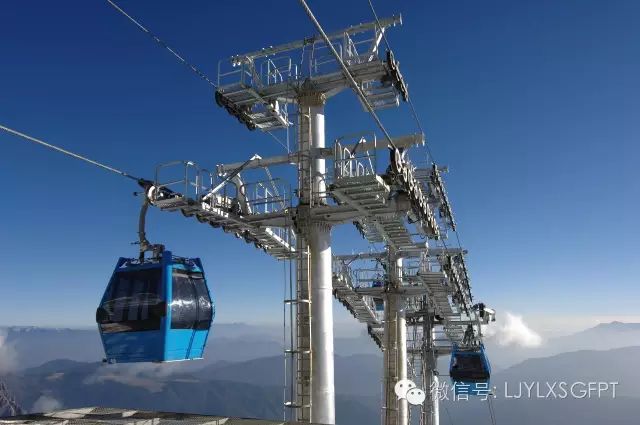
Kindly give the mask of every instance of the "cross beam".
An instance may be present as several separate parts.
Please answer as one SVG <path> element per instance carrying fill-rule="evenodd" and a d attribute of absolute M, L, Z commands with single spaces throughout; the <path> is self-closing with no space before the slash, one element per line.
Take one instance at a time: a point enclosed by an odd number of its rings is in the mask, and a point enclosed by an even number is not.
<path fill-rule="evenodd" d="M 269 47 L 243 54 L 235 55 L 230 58 L 231 62 L 237 64 L 247 63 L 257 58 L 270 56 L 289 51 L 302 48 L 307 45 L 323 41 L 323 38 L 319 34 L 296 41 Z M 374 21 L 365 23 L 358 24 L 336 32 L 328 34 L 328 39 L 335 39 L 343 37 L 345 35 L 353 35 L 372 30 L 377 30 L 380 26 L 384 29 L 397 25 L 402 25 L 402 19 L 401 15 L 396 15 L 389 18 L 381 18 L 378 22 Z"/>
<path fill-rule="evenodd" d="M 398 254 L 405 258 L 417 258 L 423 255 L 431 257 L 437 257 L 443 255 L 467 254 L 467 250 L 456 248 L 430 248 L 424 243 L 418 243 L 414 248 L 399 250 Z M 346 254 L 333 256 L 335 257 L 333 258 L 341 261 L 350 262 L 358 260 L 377 260 L 385 258 L 389 255 L 385 250 L 381 252 L 370 252 L 355 254 Z"/>
<path fill-rule="evenodd" d="M 254 160 L 247 164 L 244 162 L 238 162 L 227 164 L 221 164 L 217 166 L 217 171 L 219 175 L 224 175 L 244 166 L 244 169 L 253 169 L 277 165 L 290 164 L 294 165 L 298 163 L 300 159 L 300 152 L 293 152 L 288 154 L 265 158 L 261 158 Z M 393 137 L 394 144 L 400 148 L 406 148 L 423 145 L 425 141 L 423 134 L 419 133 L 396 137 Z M 367 140 L 364 136 L 356 146 L 358 151 L 364 151 L 376 149 L 381 150 L 388 149 L 386 144 L 378 143 L 374 140 Z M 333 147 L 329 148 L 318 148 L 310 150 L 311 157 L 315 159 L 329 159 L 334 157 L 335 151 Z"/>

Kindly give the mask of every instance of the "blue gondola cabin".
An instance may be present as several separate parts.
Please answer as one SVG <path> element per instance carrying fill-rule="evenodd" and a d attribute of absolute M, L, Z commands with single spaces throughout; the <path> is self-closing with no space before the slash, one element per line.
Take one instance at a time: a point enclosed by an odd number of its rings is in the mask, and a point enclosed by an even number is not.
<path fill-rule="evenodd" d="M 215 311 L 200 260 L 173 257 L 170 251 L 163 251 L 160 258 L 141 261 L 125 258 L 119 259 L 96 314 L 96 318 L 108 363 L 142 362 L 163 362 L 198 359 L 202 357 Z"/>
<path fill-rule="evenodd" d="M 467 394 L 470 395 L 484 395 L 488 390 L 490 381 L 491 369 L 483 344 L 479 344 L 479 346 L 467 348 L 461 348 L 454 344 L 452 351 L 449 374 L 453 382 L 453 386 L 455 395 Z"/>

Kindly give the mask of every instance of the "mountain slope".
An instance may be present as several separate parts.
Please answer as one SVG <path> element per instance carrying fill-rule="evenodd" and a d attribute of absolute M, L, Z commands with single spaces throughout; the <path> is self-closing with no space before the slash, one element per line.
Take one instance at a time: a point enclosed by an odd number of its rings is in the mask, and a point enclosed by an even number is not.
<path fill-rule="evenodd" d="M 18 400 L 30 411 L 42 406 L 73 407 L 96 405 L 120 407 L 280 419 L 282 414 L 282 357 L 278 356 L 235 363 L 217 363 L 195 372 L 189 372 L 166 365 L 135 364 L 131 365 L 108 365 L 60 360 L 9 375 L 4 378 Z M 640 392 L 634 387 L 640 376 L 633 364 L 640 354 L 640 346 L 607 351 L 580 351 L 544 358 L 530 359 L 493 376 L 492 385 L 497 387 L 494 403 L 498 423 L 584 425 L 608 424 L 623 425 L 636 425 Z M 379 384 L 381 359 L 376 356 L 337 356 L 336 361 L 336 388 L 340 392 L 337 398 L 337 417 L 339 422 L 353 425 L 378 423 L 380 410 Z M 517 382 L 596 381 L 620 381 L 615 400 L 607 393 L 600 399 L 550 399 L 546 400 L 505 398 L 504 383 L 509 382 L 512 396 Z M 448 424 L 449 414 L 455 423 L 488 423 L 488 402 L 470 401 L 445 401 L 442 405 L 441 423 Z M 448 382 L 448 378 L 442 376 L 442 382 Z"/>
<path fill-rule="evenodd" d="M 379 398 L 381 394 L 382 384 L 382 356 L 368 355 L 335 356 L 335 387 L 340 394 L 372 396 Z M 231 363 L 226 362 L 213 364 L 198 372 L 199 376 L 217 380 L 226 380 L 268 386 L 282 385 L 284 378 L 284 356 L 278 356 Z"/>
<path fill-rule="evenodd" d="M 616 388 L 617 396 L 640 397 L 640 389 L 637 385 L 640 380 L 640 370 L 637 366 L 637 360 L 640 356 L 640 346 L 638 347 L 628 347 L 603 351 L 585 350 L 560 354 L 550 357 L 530 359 L 495 374 L 492 380 L 494 385 L 500 384 L 499 390 L 504 388 L 503 382 L 508 382 L 510 387 L 521 382 L 566 382 L 570 383 L 579 382 L 619 382 Z"/>
<path fill-rule="evenodd" d="M 634 346 L 640 346 L 640 323 L 633 323 L 612 322 L 598 325 L 576 333 L 565 336 L 553 338 L 543 342 L 540 346 L 534 347 L 506 346 L 500 345 L 494 336 L 485 338 L 485 346 L 490 357 L 494 370 L 500 370 L 516 364 L 526 359 L 533 358 L 547 357 L 562 353 L 583 350 L 606 350 Z"/>
<path fill-rule="evenodd" d="M 228 381 L 207 376 L 202 378 L 200 373 L 187 373 L 177 370 L 167 372 L 165 365 L 134 364 L 130 365 L 109 365 L 98 363 L 84 363 L 65 360 L 52 362 L 8 375 L 4 378 L 22 404 L 32 411 L 43 405 L 39 400 L 45 400 L 57 409 L 90 406 L 98 406 L 197 413 L 239 417 L 251 417 L 277 420 L 283 417 L 283 388 L 276 382 L 270 386 Z M 377 421 L 379 410 L 376 398 L 339 395 L 336 399 L 336 414 L 341 423 L 360 424 L 364 425 Z"/>
<path fill-rule="evenodd" d="M 564 353 L 548 357 L 528 359 L 507 369 L 492 375 L 491 386 L 495 388 L 496 397 L 492 402 L 497 424 L 538 425 L 542 424 L 557 425 L 637 425 L 640 401 L 640 391 L 637 387 L 637 383 L 640 378 L 640 369 L 634 366 L 640 355 L 640 347 L 627 347 L 617 349 L 600 351 L 586 350 Z M 450 392 L 449 399 L 441 404 L 441 425 L 465 423 L 490 423 L 488 402 L 477 399 L 452 401 Z M 561 399 L 562 393 L 556 385 L 553 393 L 549 393 L 546 383 L 566 382 L 570 385 L 576 382 L 611 382 L 617 380 L 615 399 L 610 386 L 607 392 L 603 392 L 600 398 L 594 393 L 589 397 L 579 398 L 586 387 L 578 386 L 573 394 Z M 524 384 L 534 385 L 530 398 Z M 450 385 L 447 377 L 441 378 Z"/>
<path fill-rule="evenodd" d="M 99 335 L 97 329 L 63 329 L 28 327 L 0 327 L 0 332 L 6 335 L 5 343 L 10 345 L 15 358 L 20 358 L 19 362 L 14 362 L 17 369 L 26 369 L 38 366 L 53 360 L 66 359 L 82 362 L 94 362 L 101 361 L 104 355 Z M 180 367 L 186 370 L 195 370 L 219 361 L 236 362 L 274 356 L 281 356 L 283 353 L 281 329 L 271 326 L 250 325 L 241 323 L 221 324 L 213 324 L 203 361 L 185 363 Z M 379 350 L 366 334 L 353 338 L 335 338 L 335 349 L 337 354 L 350 355 L 358 353 L 380 354 Z"/>
<path fill-rule="evenodd" d="M 498 398 L 492 402 L 497 424 L 538 425 L 638 425 L 639 399 L 619 397 L 615 399 L 589 399 L 539 400 L 533 399 L 507 400 Z M 473 400 L 471 401 L 450 401 L 442 403 L 440 409 L 440 425 L 465 424 L 491 424 L 488 401 Z"/>

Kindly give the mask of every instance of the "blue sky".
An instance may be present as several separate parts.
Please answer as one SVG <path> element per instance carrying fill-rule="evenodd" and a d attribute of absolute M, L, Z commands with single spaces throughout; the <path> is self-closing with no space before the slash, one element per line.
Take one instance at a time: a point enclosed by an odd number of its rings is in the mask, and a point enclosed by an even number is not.
<path fill-rule="evenodd" d="M 376 0 L 379 16 L 402 12 L 405 24 L 388 34 L 437 160 L 451 168 L 446 180 L 468 256 L 475 296 L 500 309 L 535 317 L 636 314 L 640 294 L 636 270 L 640 231 L 638 223 L 640 107 L 640 3 L 633 1 L 496 1 L 419 2 Z M 268 135 L 249 132 L 214 104 L 212 90 L 102 1 L 9 1 L 3 5 L 0 51 L 0 123 L 140 175 L 151 176 L 156 163 L 177 159 L 194 159 L 204 166 L 242 160 L 257 152 L 266 157 L 283 151 Z M 95 308 L 118 256 L 133 255 L 139 199 L 131 195 L 138 188 L 127 180 L 0 133 L 0 176 L 4 184 L 0 226 L 0 325 L 92 326 Z M 296 2 L 256 2 L 253 13 L 241 13 L 232 2 L 161 2 L 128 0 L 120 4 L 207 73 L 215 77 L 218 60 L 239 53 L 312 35 L 314 29 Z M 178 215 L 151 211 L 149 234 L 182 255 L 203 257 L 217 301 L 219 321 L 276 322 L 282 317 L 282 264 L 236 239 Z M 374 123 L 347 91 L 327 105 L 328 140 L 346 133 L 374 129 Z M 372 20 L 367 1 L 315 1 L 309 3 L 326 30 Z M 382 120 L 393 135 L 417 131 L 406 106 L 381 113 Z M 335 230 L 334 252 L 348 252 L 353 229 L 343 226 Z M 337 321 L 348 322 L 347 314 L 337 309 Z"/>

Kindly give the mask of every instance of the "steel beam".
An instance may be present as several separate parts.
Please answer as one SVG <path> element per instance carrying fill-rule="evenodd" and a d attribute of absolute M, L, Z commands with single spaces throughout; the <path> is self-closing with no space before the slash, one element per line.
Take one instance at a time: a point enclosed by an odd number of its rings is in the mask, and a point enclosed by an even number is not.
<path fill-rule="evenodd" d="M 322 41 L 324 39 L 319 35 L 315 35 L 300 40 L 276 46 L 272 46 L 251 52 L 233 56 L 229 59 L 233 63 L 240 63 L 249 62 L 256 58 L 265 57 L 297 49 L 301 48 L 307 45 Z M 381 27 L 384 28 L 402 24 L 402 19 L 401 15 L 396 15 L 389 18 L 383 18 L 379 20 L 352 26 L 345 29 L 328 34 L 329 39 L 341 38 L 347 35 L 352 35 L 372 30 L 377 30 Z"/>
<path fill-rule="evenodd" d="M 247 164 L 243 169 L 250 169 L 261 168 L 275 165 L 290 164 L 297 164 L 297 153 L 291 153 L 289 154 L 257 159 Z M 241 167 L 246 163 L 242 162 L 236 162 L 234 163 L 217 165 L 216 170 L 219 175 L 224 175 L 231 172 Z"/>
<path fill-rule="evenodd" d="M 459 254 L 461 253 L 466 255 L 467 251 L 463 249 L 453 248 L 430 248 L 424 243 L 416 244 L 415 249 L 405 249 L 397 251 L 402 254 L 403 258 L 415 258 L 424 255 L 432 257 L 435 257 L 446 254 L 451 255 Z M 342 261 L 370 260 L 386 258 L 389 254 L 385 251 L 380 252 L 367 252 L 356 254 L 352 254 L 334 255 L 334 259 Z"/>
<path fill-rule="evenodd" d="M 217 165 L 217 171 L 220 176 L 231 172 L 241 167 L 244 169 L 252 169 L 266 167 L 276 165 L 290 164 L 294 165 L 297 164 L 300 157 L 300 152 L 292 152 L 292 153 L 265 158 L 254 159 L 249 163 L 243 162 L 239 162 Z M 424 136 L 418 133 L 403 136 L 393 137 L 394 144 L 400 148 L 407 148 L 424 144 Z M 331 148 L 313 146 L 308 153 L 304 153 L 315 159 L 319 158 L 326 159 L 333 158 L 335 149 Z M 387 144 L 364 140 L 364 142 L 358 144 L 357 150 L 359 150 L 388 149 Z"/>

